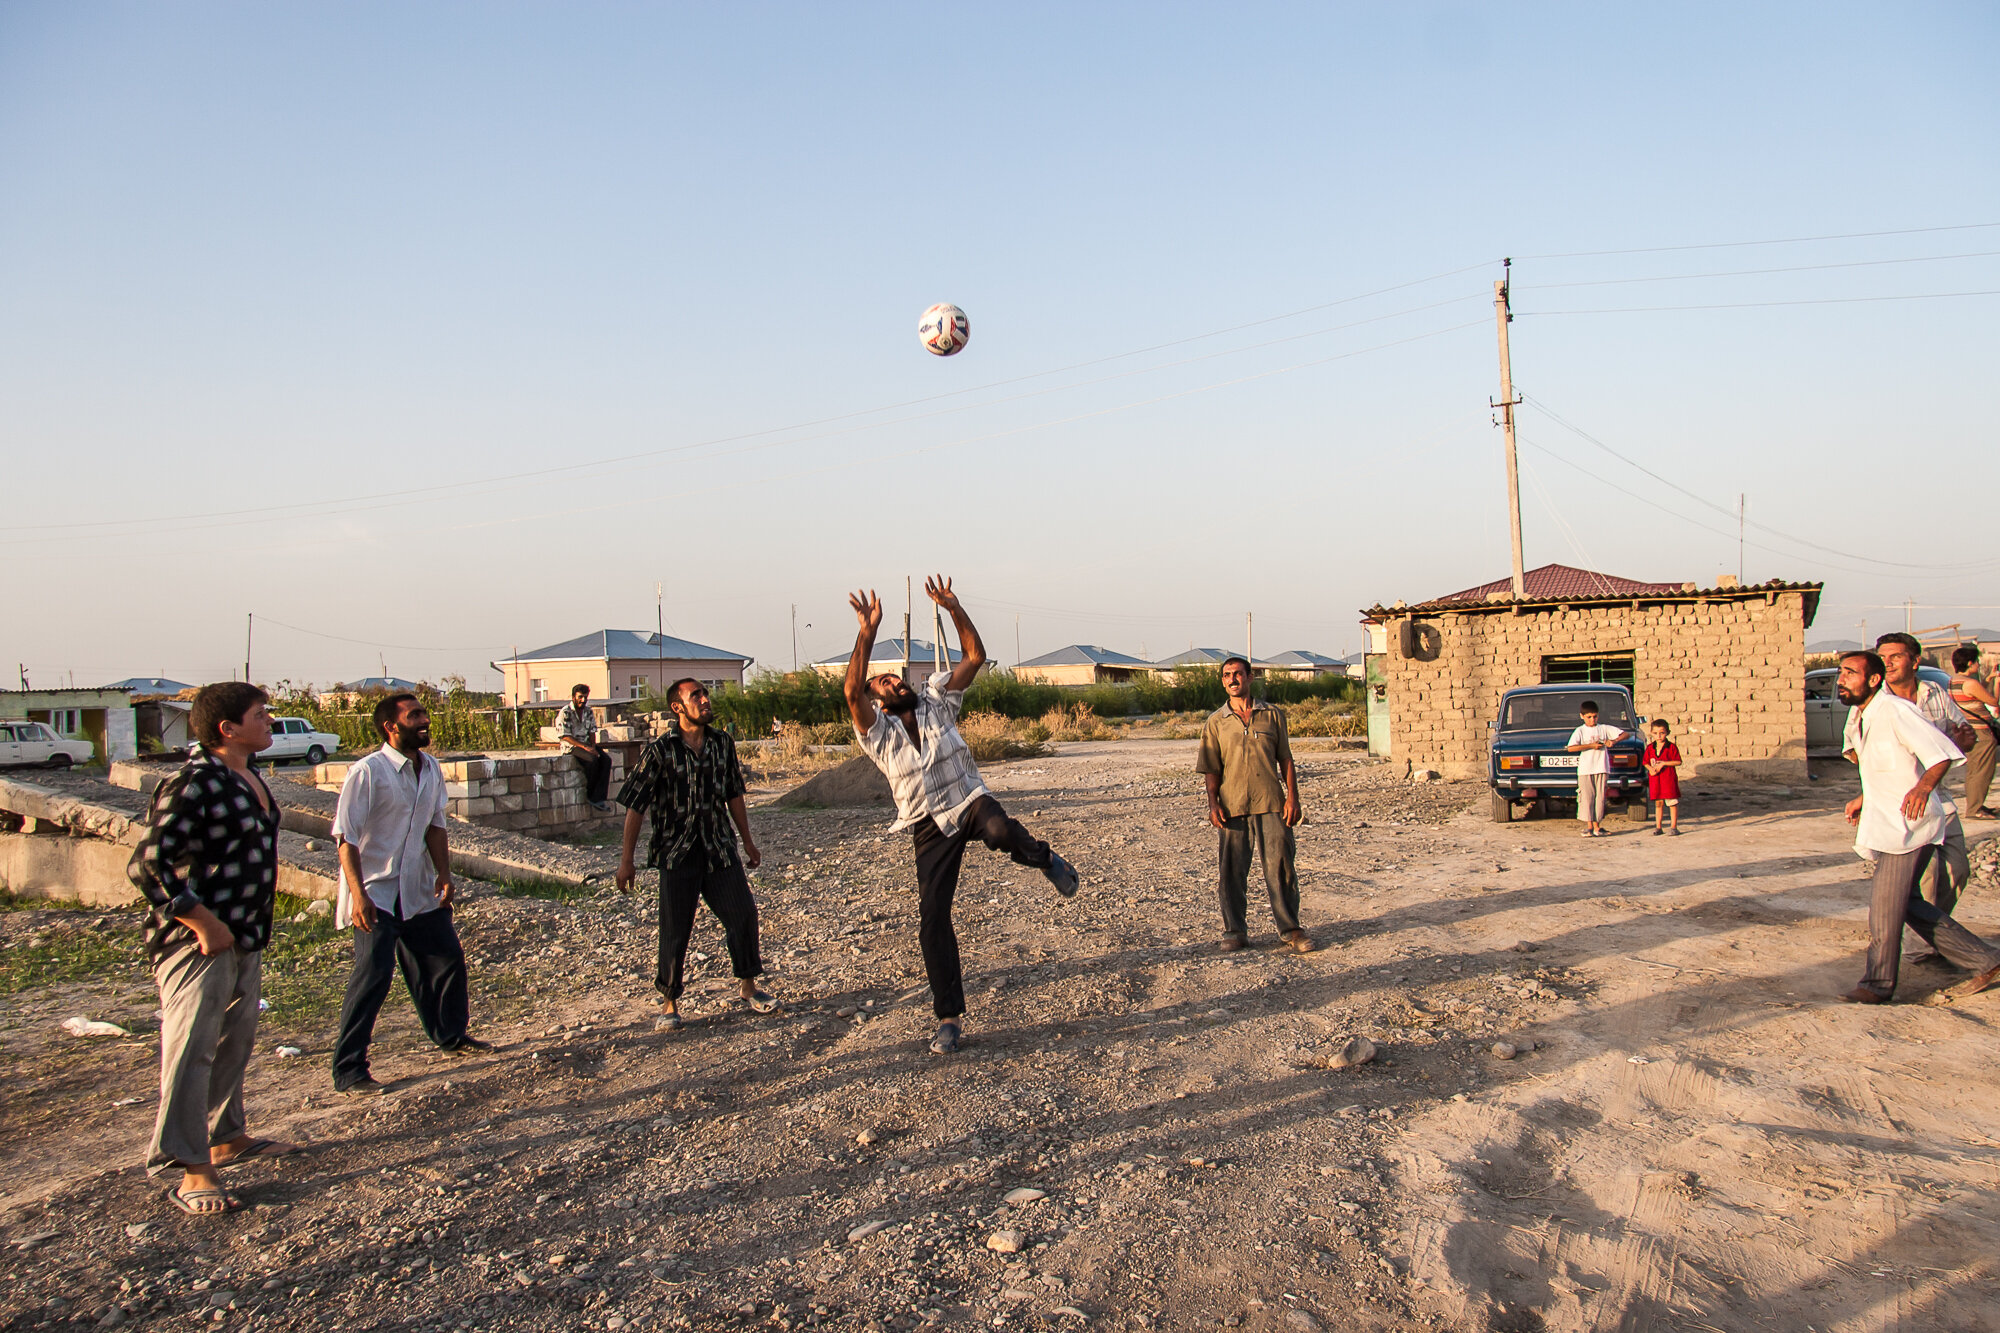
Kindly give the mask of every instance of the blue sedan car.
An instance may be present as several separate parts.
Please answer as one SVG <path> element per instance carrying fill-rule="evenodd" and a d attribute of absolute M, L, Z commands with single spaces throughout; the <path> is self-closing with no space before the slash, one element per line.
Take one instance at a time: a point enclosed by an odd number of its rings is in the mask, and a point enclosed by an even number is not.
<path fill-rule="evenodd" d="M 1599 709 L 1599 725 L 1615 726 L 1631 734 L 1610 750 L 1607 795 L 1610 804 L 1623 803 L 1631 819 L 1647 818 L 1647 776 L 1643 767 L 1644 719 L 1637 715 L 1630 691 L 1622 685 L 1565 683 L 1519 687 L 1503 693 L 1497 718 L 1490 724 L 1489 775 L 1493 822 L 1509 822 L 1517 805 L 1576 800 L 1578 755 L 1566 751 L 1570 735 L 1580 723 L 1580 704 L 1593 700 Z"/>

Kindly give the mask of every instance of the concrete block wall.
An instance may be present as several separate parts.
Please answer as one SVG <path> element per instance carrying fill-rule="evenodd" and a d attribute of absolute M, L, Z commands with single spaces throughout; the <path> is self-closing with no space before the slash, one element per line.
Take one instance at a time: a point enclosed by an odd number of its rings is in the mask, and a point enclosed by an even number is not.
<path fill-rule="evenodd" d="M 622 825 L 622 809 L 603 815 L 588 804 L 582 767 L 569 755 L 540 752 L 498 752 L 487 754 L 437 756 L 446 786 L 447 814 L 474 824 L 505 829 L 536 837 L 554 837 L 595 831 Z M 314 769 L 314 785 L 324 791 L 338 792 L 355 761 L 345 760 L 323 763 Z M 624 755 L 613 748 L 609 793 L 615 797 L 625 775 Z"/>
<path fill-rule="evenodd" d="M 1418 614 L 1418 623 L 1436 632 L 1437 653 L 1428 660 L 1401 656 L 1393 626 L 1383 664 L 1390 714 L 1391 756 L 1462 779 L 1485 776 L 1489 729 L 1504 689 L 1541 682 L 1545 656 L 1632 652 L 1635 666 L 1635 700 L 1642 716 L 1667 719 L 1687 762 L 1682 772 L 1803 781 L 1805 776 L 1804 664 L 1804 593 L 1758 591 L 1727 598 L 1534 608 L 1517 614 L 1508 604 L 1445 614 Z"/>

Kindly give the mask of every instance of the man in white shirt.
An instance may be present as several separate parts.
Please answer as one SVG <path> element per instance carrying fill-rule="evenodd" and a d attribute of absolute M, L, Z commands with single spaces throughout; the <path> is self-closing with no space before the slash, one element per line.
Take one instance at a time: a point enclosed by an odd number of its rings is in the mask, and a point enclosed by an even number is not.
<path fill-rule="evenodd" d="M 589 703 L 589 686 L 577 683 L 572 689 L 570 702 L 559 711 L 555 725 L 560 748 L 578 762 L 586 776 L 586 795 L 593 808 L 601 812 L 609 812 L 608 783 L 612 765 L 610 757 L 597 742 L 597 722 Z"/>
<path fill-rule="evenodd" d="M 333 825 L 343 879 L 341 920 L 355 927 L 354 966 L 344 1000 L 332 1068 L 336 1091 L 357 1095 L 381 1092 L 383 1086 L 370 1075 L 368 1055 L 374 1024 L 399 967 L 425 1033 L 442 1051 L 459 1054 L 490 1049 L 490 1044 L 468 1035 L 467 965 L 450 913 L 454 893 L 446 833 L 446 798 L 439 764 L 422 754 L 430 739 L 430 715 L 414 694 L 398 694 L 385 699 L 374 709 L 374 724 L 385 743 L 350 769 L 339 796 Z"/>
<path fill-rule="evenodd" d="M 1876 651 L 1884 666 L 1886 691 L 1914 704 L 1927 720 L 1962 753 L 1970 750 L 1975 738 L 1971 721 L 1951 698 L 1947 686 L 1921 679 L 1917 671 L 1923 652 L 1920 642 L 1908 633 L 1896 632 L 1878 637 Z M 1943 912 L 1951 914 L 1970 873 L 1969 853 L 1959 809 L 1946 785 L 1941 784 L 1938 792 L 1945 814 L 1945 834 L 1938 853 L 1933 859 L 1928 880 L 1921 885 L 1924 896 Z M 1853 749 L 1851 740 L 1843 740 L 1843 750 Z"/>
<path fill-rule="evenodd" d="M 1578 753 L 1577 819 L 1586 823 L 1585 838 L 1608 836 L 1601 827 L 1606 810 L 1610 748 L 1631 734 L 1619 728 L 1598 723 L 1599 709 L 1594 701 L 1586 700 L 1579 707 L 1581 725 L 1574 730 L 1566 748 L 1570 753 Z"/>
<path fill-rule="evenodd" d="M 1994 949 L 1916 893 L 1916 883 L 1944 837 L 1945 815 L 1936 788 L 1960 753 L 1912 704 L 1883 688 L 1885 670 L 1881 656 L 1864 651 L 1845 654 L 1840 664 L 1836 696 L 1852 710 L 1850 726 L 1863 792 L 1846 806 L 1847 821 L 1857 827 L 1855 851 L 1874 863 L 1866 976 L 1843 1000 L 1867 1004 L 1887 1003 L 1897 986 L 1901 932 L 1906 924 L 1948 960 L 1975 973 L 1970 980 L 1940 994 L 1946 1001 L 1979 993 L 2000 978 L 2000 949 Z"/>
<path fill-rule="evenodd" d="M 1075 869 L 1006 813 L 988 792 L 956 724 L 965 692 L 986 659 L 981 639 L 946 578 L 938 575 L 926 581 L 926 593 L 952 617 L 961 642 L 961 659 L 950 673 L 933 673 L 920 696 L 897 673 L 867 674 L 883 608 L 874 592 L 849 597 L 860 627 L 843 686 L 859 746 L 888 778 L 899 812 L 891 831 L 912 830 L 919 892 L 919 938 L 939 1026 L 929 1049 L 940 1055 L 959 1050 L 965 1008 L 961 959 L 950 913 L 966 845 L 973 837 L 1010 856 L 1016 865 L 1038 869 L 1064 897 L 1075 895 L 1079 882 Z"/>

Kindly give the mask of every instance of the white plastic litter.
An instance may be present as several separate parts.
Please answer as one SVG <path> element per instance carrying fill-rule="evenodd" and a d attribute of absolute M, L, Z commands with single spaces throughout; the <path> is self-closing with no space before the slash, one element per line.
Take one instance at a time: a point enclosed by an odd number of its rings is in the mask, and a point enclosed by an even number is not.
<path fill-rule="evenodd" d="M 286 1058 L 302 1056 L 304 1053 L 302 1049 L 295 1046 L 285 1045 L 280 1045 L 275 1048 L 275 1053 L 280 1057 Z"/>
<path fill-rule="evenodd" d="M 106 1037 L 131 1035 L 128 1030 L 116 1024 L 99 1020 L 89 1020 L 79 1016 L 73 1016 L 62 1021 L 61 1028 L 74 1037 Z"/>
<path fill-rule="evenodd" d="M 269 1010 L 271 1006 L 269 1000 L 260 997 L 258 1003 L 259 1011 L 261 1012 Z"/>

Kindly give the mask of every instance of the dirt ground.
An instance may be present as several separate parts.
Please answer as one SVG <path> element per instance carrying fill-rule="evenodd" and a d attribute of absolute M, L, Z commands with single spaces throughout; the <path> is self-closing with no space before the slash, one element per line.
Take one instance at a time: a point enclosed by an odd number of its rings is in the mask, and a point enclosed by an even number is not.
<path fill-rule="evenodd" d="M 969 852 L 957 910 L 972 1009 L 964 1053 L 930 1057 L 909 847 L 880 811 L 758 810 L 763 953 L 786 1011 L 767 1018 L 736 1009 L 720 932 L 704 915 L 686 1032 L 653 1028 L 651 900 L 601 891 L 550 899 L 473 883 L 458 919 L 473 963 L 475 1028 L 501 1048 L 461 1062 L 425 1048 L 401 993 L 384 1009 L 375 1069 L 395 1090 L 359 1105 L 331 1094 L 327 1063 L 346 945 L 316 916 L 281 926 L 248 1094 L 254 1131 L 308 1140 L 310 1153 L 230 1169 L 246 1209 L 217 1221 L 181 1217 L 138 1168 L 156 1101 L 155 1009 L 130 913 L 0 912 L 11 993 L 0 1021 L 4 1325 L 308 1329 L 999 1328 L 1972 1331 L 2000 1328 L 2000 1107 L 1993 1070 L 2000 993 L 1941 1008 L 1915 1003 L 1955 976 L 1936 964 L 1909 967 L 1896 1005 L 1862 1010 L 1834 1000 L 1859 977 L 1867 884 L 1837 809 L 1853 785 L 1840 764 L 1791 792 L 1691 782 L 1682 838 L 1617 821 L 1612 839 L 1584 842 L 1563 818 L 1493 825 L 1477 784 L 1407 784 L 1394 767 L 1329 747 L 1299 749 L 1308 820 L 1298 832 L 1305 915 L 1323 950 L 1279 953 L 1254 901 L 1255 949 L 1216 952 L 1213 852 L 1186 741 L 1121 741 L 986 770 L 1002 803 L 1079 864 L 1087 885 L 1074 901 L 979 847 Z M 1963 921 L 2000 938 L 1989 845 Z M 72 1014 L 124 1023 L 132 1038 L 76 1039 L 57 1027 Z M 1373 1063 L 1333 1070 L 1327 1059 L 1352 1034 L 1379 1044 Z"/>

